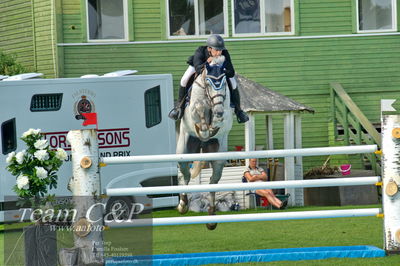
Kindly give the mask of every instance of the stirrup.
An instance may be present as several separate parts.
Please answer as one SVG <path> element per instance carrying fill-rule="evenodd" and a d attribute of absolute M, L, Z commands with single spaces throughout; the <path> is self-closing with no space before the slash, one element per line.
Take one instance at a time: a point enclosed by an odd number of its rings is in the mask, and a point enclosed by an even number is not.
<path fill-rule="evenodd" d="M 179 119 L 179 115 L 180 111 L 178 110 L 181 108 L 176 108 L 176 107 L 174 108 L 169 112 L 168 117 L 175 121 Z"/>
<path fill-rule="evenodd" d="M 182 118 L 183 114 L 183 112 L 182 108 L 178 107 L 175 107 L 169 112 L 168 117 L 176 121 Z"/>

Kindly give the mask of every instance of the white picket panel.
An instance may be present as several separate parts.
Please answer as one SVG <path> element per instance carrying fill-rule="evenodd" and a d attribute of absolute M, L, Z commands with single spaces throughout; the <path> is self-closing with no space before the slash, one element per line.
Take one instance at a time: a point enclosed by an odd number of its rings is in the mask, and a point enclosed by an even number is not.
<path fill-rule="evenodd" d="M 232 167 L 224 167 L 223 173 L 221 178 L 219 184 L 242 183 L 242 178 L 244 171 L 246 167 L 244 166 L 236 166 Z M 188 185 L 208 184 L 212 173 L 212 168 L 206 168 L 201 171 L 199 176 L 193 179 L 192 178 Z M 249 196 L 245 196 L 248 191 L 232 191 L 236 200 L 239 204 L 241 208 L 250 208 L 249 203 L 250 201 Z M 217 195 L 221 193 L 227 193 L 225 192 L 217 192 Z M 183 178 L 180 173 L 179 172 L 180 178 Z"/>

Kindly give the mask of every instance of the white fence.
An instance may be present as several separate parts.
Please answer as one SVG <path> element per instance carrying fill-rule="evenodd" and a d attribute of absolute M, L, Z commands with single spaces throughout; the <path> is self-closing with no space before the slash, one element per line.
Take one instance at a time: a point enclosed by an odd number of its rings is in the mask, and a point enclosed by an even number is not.
<path fill-rule="evenodd" d="M 188 185 L 188 186 L 139 187 L 131 188 L 121 188 L 107 189 L 105 193 L 109 196 L 124 196 L 137 195 L 160 194 L 185 193 L 204 192 L 231 191 L 251 190 L 262 189 L 294 188 L 326 187 L 339 186 L 369 185 L 378 183 L 382 179 L 378 176 L 374 176 L 372 177 L 340 178 L 328 179 L 301 180 L 279 181 L 263 182 L 243 183 L 221 184 Z"/>
<path fill-rule="evenodd" d="M 206 216 L 189 216 L 162 218 L 142 219 L 123 221 L 115 221 L 106 223 L 107 226 L 120 228 L 123 227 L 159 226 L 173 225 L 194 224 L 215 223 L 238 222 L 266 221 L 279 220 L 309 219 L 326 218 L 362 217 L 367 216 L 376 216 L 380 214 L 381 210 L 380 208 L 369 208 L 367 209 L 359 209 L 337 210 L 313 211 L 285 212 L 273 213 L 243 214 L 226 215 Z"/>
<path fill-rule="evenodd" d="M 175 162 L 202 161 L 224 160 L 233 159 L 264 158 L 292 157 L 301 156 L 316 156 L 327 155 L 350 154 L 369 153 L 377 151 L 378 149 L 377 145 L 359 145 L 357 146 L 322 147 L 316 148 L 288 149 L 286 150 L 266 150 L 241 152 L 234 152 L 208 153 L 198 154 L 180 154 L 158 155 L 133 156 L 121 157 L 106 157 L 101 159 L 101 163 L 106 164 L 120 164 L 143 163 Z"/>

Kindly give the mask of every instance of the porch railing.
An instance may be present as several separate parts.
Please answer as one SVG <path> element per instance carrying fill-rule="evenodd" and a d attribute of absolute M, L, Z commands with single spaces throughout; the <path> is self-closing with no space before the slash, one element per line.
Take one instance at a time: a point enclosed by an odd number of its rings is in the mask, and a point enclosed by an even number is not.
<path fill-rule="evenodd" d="M 340 83 L 332 82 L 330 84 L 331 110 L 333 121 L 335 134 L 335 138 L 338 139 L 338 134 L 337 127 L 339 123 L 343 128 L 343 138 L 345 146 L 353 144 L 359 145 L 366 144 L 377 144 L 380 148 L 381 144 L 381 135 L 346 92 Z M 370 163 L 373 170 L 376 174 L 380 174 L 380 159 L 377 155 L 372 153 L 373 154 L 363 154 L 362 160 L 364 165 L 364 158 L 366 158 Z"/>

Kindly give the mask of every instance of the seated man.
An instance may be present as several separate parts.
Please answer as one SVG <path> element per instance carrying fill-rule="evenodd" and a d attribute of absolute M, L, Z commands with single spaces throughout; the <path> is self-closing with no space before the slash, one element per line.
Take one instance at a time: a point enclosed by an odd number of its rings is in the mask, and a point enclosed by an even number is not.
<path fill-rule="evenodd" d="M 257 166 L 257 159 L 249 159 L 249 165 L 245 171 L 244 173 L 244 177 L 246 178 L 248 182 L 258 182 L 267 181 L 267 175 L 265 171 L 260 167 Z M 287 199 L 283 202 L 276 197 L 271 189 L 260 189 L 255 191 L 256 194 L 267 199 L 269 203 L 279 209 L 283 209 L 285 208 L 287 204 Z"/>
<path fill-rule="evenodd" d="M 177 120 L 183 116 L 184 106 L 184 99 L 186 95 L 186 88 L 191 86 L 194 74 L 200 75 L 206 63 L 210 63 L 214 57 L 224 55 L 226 60 L 225 73 L 227 78 L 231 96 L 231 102 L 234 106 L 236 116 L 239 123 L 246 123 L 249 119 L 248 115 L 240 108 L 240 98 L 239 91 L 237 88 L 236 80 L 234 79 L 235 73 L 228 50 L 225 47 L 223 38 L 220 35 L 214 34 L 207 39 L 207 45 L 198 47 L 194 55 L 189 58 L 188 63 L 189 65 L 180 82 L 180 86 L 178 96 L 178 103 L 170 112 L 168 116 L 172 119 Z"/>

